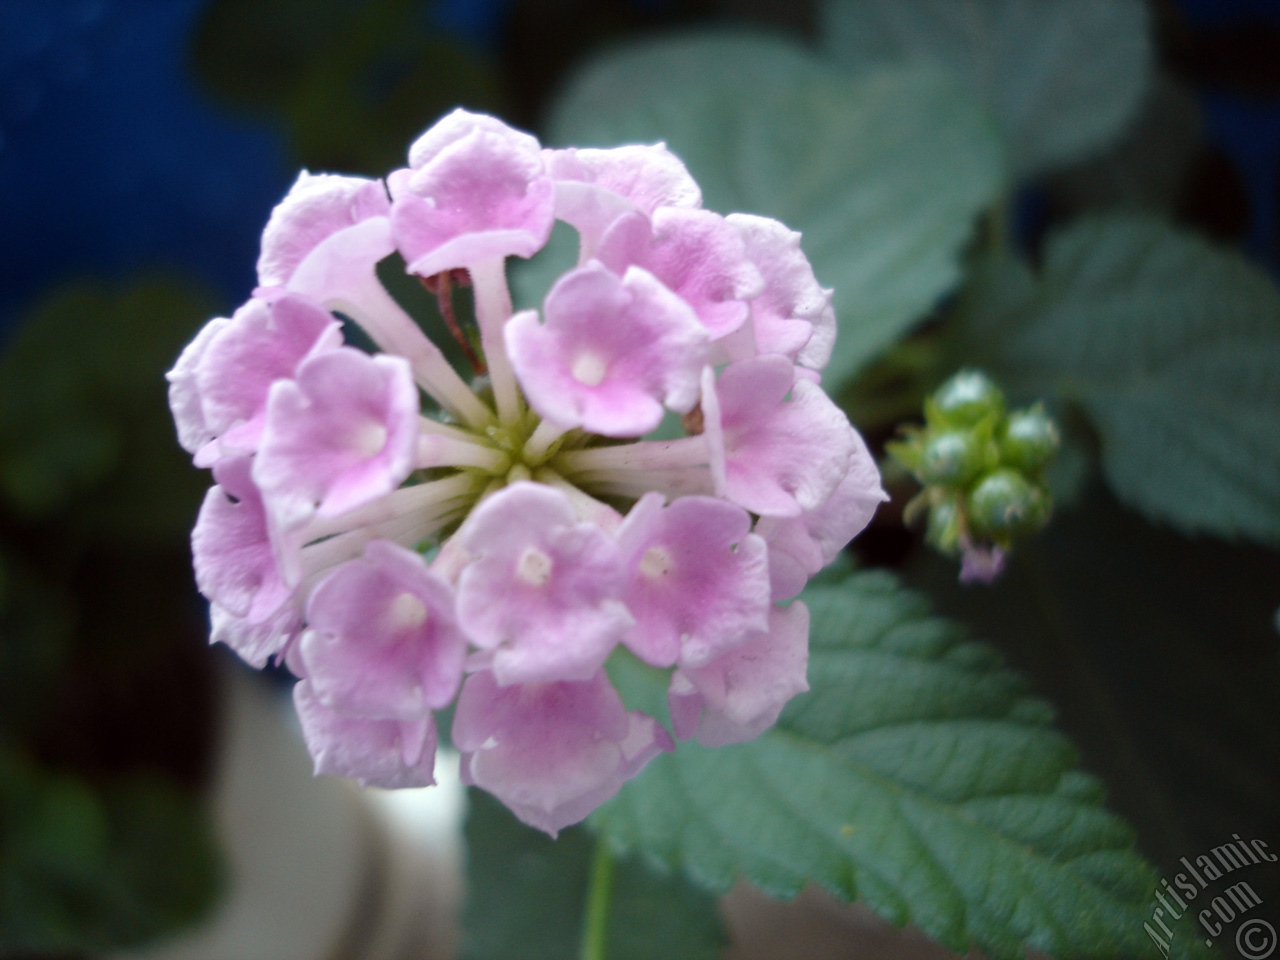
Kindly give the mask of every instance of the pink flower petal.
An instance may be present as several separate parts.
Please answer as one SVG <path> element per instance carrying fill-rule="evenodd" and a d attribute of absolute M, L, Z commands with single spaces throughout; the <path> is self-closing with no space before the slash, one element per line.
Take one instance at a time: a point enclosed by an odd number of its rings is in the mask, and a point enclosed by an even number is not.
<path fill-rule="evenodd" d="M 622 216 L 609 227 L 600 241 L 597 257 L 619 276 L 632 266 L 642 266 L 691 305 L 713 340 L 742 327 L 750 312 L 747 302 L 763 290 L 763 278 L 747 256 L 739 231 L 717 214 L 700 209 L 661 207 L 654 213 L 651 221 L 639 213 Z"/>
<path fill-rule="evenodd" d="M 266 287 L 286 285 L 299 265 L 316 246 L 333 234 L 372 217 L 384 217 L 389 213 L 390 205 L 385 188 L 380 181 L 354 177 L 330 175 L 313 175 L 304 170 L 286 196 L 274 209 L 263 234 L 258 269 L 259 285 Z"/>
<path fill-rule="evenodd" d="M 546 174 L 538 141 L 491 118 L 456 110 L 420 138 L 410 151 L 411 173 L 390 178 L 393 195 L 392 224 L 397 244 L 411 272 L 424 276 L 510 255 L 529 257 L 547 242 L 554 219 L 555 186 Z"/>
<path fill-rule="evenodd" d="M 201 508 L 192 536 L 193 557 L 197 584 L 202 594 L 232 615 L 257 624 L 276 614 L 291 596 L 278 571 L 262 498 L 251 477 L 252 458 L 247 457 L 221 459 L 213 468 L 217 485 L 210 489 Z"/>
<path fill-rule="evenodd" d="M 677 738 L 686 740 L 695 734 L 703 746 L 716 747 L 751 740 L 774 724 L 789 699 L 809 689 L 806 678 L 808 654 L 809 613 L 799 600 L 784 609 L 771 609 L 769 630 L 702 667 L 682 667 L 674 672 L 667 698 Z"/>
<path fill-rule="evenodd" d="M 302 622 L 300 614 L 292 603 L 286 604 L 266 619 L 258 622 L 234 615 L 215 602 L 210 603 L 211 632 L 209 643 L 222 643 L 229 647 L 249 665 L 259 669 L 266 666 L 271 657 L 276 657 L 278 663 L 284 659 L 286 650 L 299 634 Z"/>
<path fill-rule="evenodd" d="M 652 145 L 626 145 L 608 149 L 576 148 L 544 151 L 548 172 L 558 181 L 588 183 L 622 197 L 650 216 L 663 206 L 696 208 L 701 206 L 701 191 L 681 160 L 668 150 L 664 142 Z"/>
<path fill-rule="evenodd" d="M 751 511 L 764 516 L 795 516 L 823 505 L 847 472 L 857 437 L 846 416 L 815 383 L 797 376 L 793 363 L 778 354 L 738 361 L 725 368 L 717 381 L 712 379 L 710 369 L 704 370 L 702 411 L 718 492 Z"/>
<path fill-rule="evenodd" d="M 617 545 L 595 525 L 579 521 L 566 495 L 540 484 L 516 483 L 490 496 L 477 507 L 459 534 L 462 544 L 476 559 L 463 570 L 458 581 L 458 618 L 470 640 L 481 648 L 493 651 L 492 668 L 500 684 L 563 680 L 585 680 L 594 674 L 633 621 L 620 599 L 624 580 Z"/>
<path fill-rule="evenodd" d="M 874 459 L 860 435 L 854 432 L 855 443 L 848 472 L 826 502 L 817 509 L 791 518 L 763 517 L 754 530 L 767 541 L 773 600 L 786 600 L 800 593 L 808 579 L 834 560 L 843 548 L 869 523 L 880 503 L 887 500 Z"/>
<path fill-rule="evenodd" d="M 819 286 L 809 262 L 800 247 L 800 234 L 769 218 L 742 214 L 731 214 L 725 219 L 740 231 L 748 256 L 760 271 L 765 281 L 765 288 L 751 303 L 752 324 L 758 353 L 783 355 L 810 368 L 823 369 L 830 358 L 835 337 L 836 321 L 831 303 L 832 291 Z"/>
<path fill-rule="evenodd" d="M 492 792 L 523 821 L 554 836 L 560 829 L 581 821 L 659 753 L 675 747 L 667 733 L 650 717 L 637 712 L 628 713 L 602 670 L 583 681 L 503 686 L 487 671 L 469 677 L 459 698 L 452 733 L 454 745 L 462 752 L 463 780 Z"/>
<path fill-rule="evenodd" d="M 504 330 L 513 366 L 532 407 L 545 418 L 564 428 L 580 427 L 597 434 L 616 437 L 641 436 L 657 427 L 666 408 L 686 413 L 697 401 L 700 370 L 705 358 L 707 337 L 692 310 L 646 271 L 632 266 L 621 280 L 596 261 L 565 274 L 547 294 L 544 325 L 531 310 L 514 316 Z"/>
<path fill-rule="evenodd" d="M 661 206 L 700 207 L 702 194 L 682 162 L 661 143 L 651 146 L 631 145 L 608 149 L 572 149 L 543 151 L 548 171 L 556 181 L 556 217 L 573 225 L 581 237 L 580 264 L 593 257 L 605 230 L 622 215 L 637 211 L 650 216 Z"/>
<path fill-rule="evenodd" d="M 210 344 L 221 330 L 232 321 L 227 318 L 215 318 L 206 323 L 183 351 L 174 366 L 165 376 L 169 383 L 168 397 L 177 430 L 180 445 L 189 452 L 194 454 L 211 441 L 217 435 L 207 422 L 198 383 L 198 371 Z"/>
<path fill-rule="evenodd" d="M 308 749 L 315 762 L 315 774 L 355 778 L 364 786 L 374 786 L 388 789 L 429 786 L 435 783 L 433 772 L 437 741 L 435 722 L 432 717 L 410 721 L 375 719 L 341 714 L 324 705 L 306 679 L 295 684 L 293 698 Z"/>
<path fill-rule="evenodd" d="M 578 231 L 580 239 L 579 264 L 585 263 L 596 255 L 601 238 L 609 227 L 622 216 L 633 213 L 641 213 L 640 208 L 625 198 L 603 187 L 579 181 L 557 181 L 555 187 L 555 212 L 557 219 L 567 222 Z"/>
<path fill-rule="evenodd" d="M 342 564 L 316 587 L 307 604 L 308 631 L 302 638 L 300 652 L 314 693 L 326 706 L 347 714 L 399 720 L 419 719 L 450 704 L 461 682 L 466 642 L 455 620 L 453 589 L 428 569 L 421 555 L 384 540 L 370 541 L 363 558 Z"/>
<path fill-rule="evenodd" d="M 374 358 L 347 347 L 308 358 L 298 368 L 296 381 L 277 381 L 270 390 L 265 430 L 252 472 L 282 530 L 296 528 L 317 512 L 323 517 L 341 514 L 394 490 L 411 473 L 417 441 L 418 397 L 406 360 L 381 354 Z"/>
<path fill-rule="evenodd" d="M 750 533 L 751 519 L 745 510 L 726 501 L 696 496 L 680 497 L 664 509 L 661 494 L 646 494 L 631 510 L 617 536 L 630 577 L 625 603 L 637 622 L 623 641 L 639 658 L 655 666 L 701 666 L 745 640 L 751 634 L 767 629 L 770 600 L 765 541 Z"/>
<path fill-rule="evenodd" d="M 479 131 L 493 135 L 502 146 L 500 150 L 510 150 L 526 153 L 539 152 L 540 145 L 534 136 L 517 130 L 491 115 L 470 112 L 461 108 L 457 108 L 438 121 L 416 139 L 409 149 L 408 155 L 410 169 L 417 170 L 427 166 L 448 147 Z"/>
<path fill-rule="evenodd" d="M 326 311 L 304 297 L 288 293 L 268 303 L 254 298 L 241 307 L 211 341 L 197 371 L 197 380 L 208 426 L 218 435 L 220 454 L 251 453 L 257 449 L 266 415 L 267 395 L 273 382 L 292 378 L 300 361 L 310 355 L 336 349 L 342 344 L 341 325 Z"/>

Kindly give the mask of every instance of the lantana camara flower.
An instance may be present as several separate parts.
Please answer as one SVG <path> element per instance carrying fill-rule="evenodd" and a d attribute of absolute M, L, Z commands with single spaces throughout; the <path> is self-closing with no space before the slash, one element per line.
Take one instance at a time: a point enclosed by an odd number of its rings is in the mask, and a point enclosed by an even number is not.
<path fill-rule="evenodd" d="M 316 770 L 387 788 L 432 784 L 439 710 L 456 701 L 451 740 L 461 753 L 463 779 L 496 794 L 520 819 L 551 834 L 582 819 L 678 737 L 716 747 L 757 737 L 806 684 L 809 614 L 796 595 L 867 523 L 885 493 L 864 442 L 819 385 L 836 333 L 830 291 L 819 286 L 795 232 L 769 218 L 704 210 L 698 185 L 665 145 L 553 150 L 492 117 L 455 110 L 411 145 L 408 165 L 379 180 L 302 172 L 263 230 L 257 288 L 241 309 L 202 328 L 168 376 L 179 441 L 214 478 L 192 534 L 197 584 L 211 603 L 212 635 L 257 667 L 279 660 L 300 677 L 293 698 Z M 377 265 L 394 253 L 438 295 L 461 343 L 485 370 L 464 378 L 378 280 Z M 507 259 L 535 256 L 559 219 L 578 231 L 579 259 L 535 306 L 514 310 L 505 272 Z M 625 708 L 604 667 L 620 646 L 651 667 L 670 670 L 670 731 L 657 719 Z M 479 351 L 452 317 L 450 287 L 470 283 Z M 343 328 L 359 327 L 374 353 L 350 345 Z"/>

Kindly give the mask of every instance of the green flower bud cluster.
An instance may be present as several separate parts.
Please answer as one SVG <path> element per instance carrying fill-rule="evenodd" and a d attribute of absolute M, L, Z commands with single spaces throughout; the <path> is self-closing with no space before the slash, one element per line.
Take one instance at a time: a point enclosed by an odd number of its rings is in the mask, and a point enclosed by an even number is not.
<path fill-rule="evenodd" d="M 888 453 L 925 487 L 907 506 L 905 515 L 908 522 L 927 514 L 925 539 L 948 556 L 978 548 L 1007 552 L 1015 540 L 1041 529 L 1049 520 L 1052 502 L 1043 474 L 1058 452 L 1060 441 L 1058 427 L 1038 403 L 1026 409 L 1008 411 L 1002 391 L 986 376 L 978 371 L 961 370 L 925 401 L 925 427 L 904 427 L 902 440 L 888 444 Z"/>

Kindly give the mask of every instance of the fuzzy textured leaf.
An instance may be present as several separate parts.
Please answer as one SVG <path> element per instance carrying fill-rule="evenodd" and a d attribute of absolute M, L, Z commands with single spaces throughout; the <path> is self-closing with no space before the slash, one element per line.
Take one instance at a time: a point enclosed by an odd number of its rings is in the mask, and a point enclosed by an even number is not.
<path fill-rule="evenodd" d="M 1280 295 L 1271 279 L 1239 255 L 1151 217 L 1113 215 L 1084 220 L 1050 239 L 1041 276 L 1014 260 L 995 265 L 981 275 L 962 314 L 965 362 L 980 364 L 1020 397 L 1055 395 L 1082 408 L 1100 433 L 1102 463 L 1109 484 L 1120 499 L 1151 517 L 1187 532 L 1247 537 L 1265 543 L 1280 543 Z"/>
<path fill-rule="evenodd" d="M 1077 769 L 1073 747 L 1050 727 L 1052 709 L 1025 693 L 1023 683 L 988 646 L 965 640 L 960 627 L 930 615 L 925 601 L 885 573 L 866 573 L 806 591 L 812 618 L 809 692 L 792 702 L 776 727 L 750 743 L 710 751 L 691 743 L 657 759 L 590 821 L 604 836 L 686 870 L 714 890 L 725 890 L 741 875 L 774 895 L 791 896 L 813 880 L 841 897 L 860 899 L 895 924 L 912 923 L 957 952 L 978 948 L 993 958 L 1019 958 L 1028 947 L 1061 957 L 1155 956 L 1141 924 L 1149 917 L 1154 873 L 1134 850 L 1130 829 L 1100 805 L 1098 781 Z M 631 660 L 614 664 L 615 679 L 633 704 L 660 710 L 665 690 L 660 675 Z"/>
<path fill-rule="evenodd" d="M 550 130 L 555 142 L 590 147 L 663 140 L 686 164 L 703 189 L 705 207 L 720 212 L 742 211 L 772 216 L 804 234 L 803 246 L 821 283 L 834 287 L 839 336 L 824 380 L 834 390 L 920 318 L 960 279 L 959 253 L 971 234 L 975 215 L 993 201 L 1002 184 L 1002 156 L 997 134 L 978 107 L 937 68 L 914 66 L 887 68 L 854 81 L 796 45 L 781 40 L 721 33 L 684 36 L 624 48 L 595 60 L 580 71 L 554 109 Z"/>
<path fill-rule="evenodd" d="M 1145 5 L 1141 0 L 830 0 L 823 9 L 827 48 L 844 63 L 857 69 L 885 61 L 922 60 L 944 64 L 992 112 L 1004 133 L 1015 171 L 1021 176 L 1039 174 L 1087 156 L 1116 137 L 1136 111 L 1147 88 L 1152 60 Z"/>

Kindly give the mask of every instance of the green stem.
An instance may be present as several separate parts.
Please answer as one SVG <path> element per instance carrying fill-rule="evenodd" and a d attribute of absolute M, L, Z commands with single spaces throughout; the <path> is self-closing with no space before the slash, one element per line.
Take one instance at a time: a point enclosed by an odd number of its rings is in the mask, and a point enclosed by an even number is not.
<path fill-rule="evenodd" d="M 597 837 L 590 875 L 580 960 L 605 960 L 609 904 L 612 891 L 613 860 L 606 841 L 601 837 Z"/>

